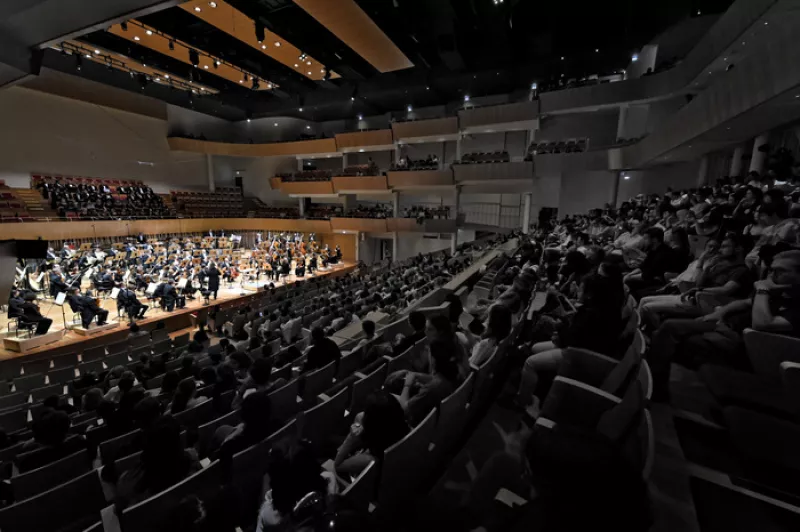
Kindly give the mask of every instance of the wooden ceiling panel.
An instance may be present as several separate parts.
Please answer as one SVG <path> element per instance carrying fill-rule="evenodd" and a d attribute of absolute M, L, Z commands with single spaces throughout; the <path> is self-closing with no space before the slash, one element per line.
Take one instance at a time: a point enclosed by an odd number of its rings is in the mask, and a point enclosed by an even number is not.
<path fill-rule="evenodd" d="M 193 0 L 182 4 L 180 8 L 209 24 L 226 33 L 308 78 L 316 81 L 320 81 L 325 79 L 327 69 L 320 62 L 309 56 L 277 34 L 265 29 L 265 39 L 261 42 L 257 41 L 254 21 L 246 15 L 229 4 L 221 0 L 211 2 L 203 0 Z M 341 77 L 334 72 L 330 72 L 330 79 L 336 79 Z"/>
<path fill-rule="evenodd" d="M 114 24 L 107 30 L 111 33 L 134 43 L 148 48 L 161 54 L 191 65 L 189 50 L 194 50 L 198 52 L 198 68 L 225 79 L 234 83 L 238 83 L 250 89 L 262 91 L 267 91 L 277 87 L 277 85 L 217 57 L 163 33 L 142 23 L 132 18 L 126 22 L 127 30 L 120 24 Z M 253 79 L 258 79 L 258 87 L 252 86 Z"/>
<path fill-rule="evenodd" d="M 304 10 L 354 51 L 362 57 L 381 73 L 390 72 L 410 68 L 415 66 L 404 54 L 360 7 L 352 0 L 294 0 L 296 4 Z"/>

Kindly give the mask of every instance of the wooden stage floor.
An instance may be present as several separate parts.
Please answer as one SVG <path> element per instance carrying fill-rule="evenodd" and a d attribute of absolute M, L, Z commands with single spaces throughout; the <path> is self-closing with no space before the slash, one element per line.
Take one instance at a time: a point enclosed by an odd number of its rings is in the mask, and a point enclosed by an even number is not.
<path fill-rule="evenodd" d="M 49 356 L 82 351 L 83 349 L 111 341 L 119 341 L 127 335 L 128 321 L 127 317 L 118 318 L 116 300 L 108 299 L 98 299 L 101 306 L 109 312 L 108 322 L 119 321 L 119 326 L 90 336 L 83 336 L 71 330 L 67 330 L 63 337 L 58 341 L 21 353 L 9 350 L 0 343 L 0 361 L 20 357 L 39 355 L 45 352 Z M 139 325 L 146 325 L 163 321 L 169 333 L 190 326 L 190 314 L 200 310 L 208 309 L 216 305 L 222 305 L 254 295 L 256 291 L 242 289 L 238 282 L 229 289 L 229 284 L 221 282 L 218 298 L 210 300 L 210 305 L 205 305 L 202 297 L 187 301 L 186 308 L 167 312 L 151 307 L 142 320 L 136 320 Z M 41 314 L 53 320 L 50 332 L 65 330 L 61 309 L 49 300 L 39 299 Z M 304 279 L 341 275 L 352 272 L 356 267 L 356 263 L 345 262 L 341 265 Z M 5 333 L 8 329 L 9 320 L 6 312 L 0 315 L 0 332 Z M 72 325 L 73 312 L 66 303 L 63 307 L 67 325 Z M 294 279 L 287 282 L 275 282 L 276 287 L 298 282 Z M 82 284 L 84 289 L 90 285 L 85 279 Z M 140 302 L 147 304 L 146 298 L 139 297 Z M 262 278 L 258 286 L 265 284 Z M 108 338 L 115 335 L 120 338 Z"/>

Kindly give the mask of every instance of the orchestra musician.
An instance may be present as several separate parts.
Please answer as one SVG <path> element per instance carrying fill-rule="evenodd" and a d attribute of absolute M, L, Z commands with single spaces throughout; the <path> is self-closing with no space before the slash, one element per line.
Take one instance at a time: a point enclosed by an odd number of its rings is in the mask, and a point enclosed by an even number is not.
<path fill-rule="evenodd" d="M 175 309 L 176 302 L 178 302 L 179 296 L 172 280 L 163 283 L 158 286 L 154 294 L 155 297 L 161 297 L 161 309 L 171 312 Z"/>
<path fill-rule="evenodd" d="M 75 313 L 80 314 L 83 328 L 88 329 L 96 316 L 98 325 L 103 325 L 107 323 L 108 311 L 99 307 L 96 300 L 88 293 L 81 295 L 78 287 L 69 289 L 69 295 L 67 299 L 71 309 Z"/>
<path fill-rule="evenodd" d="M 214 298 L 216 301 L 218 293 L 221 272 L 217 268 L 215 262 L 210 262 L 208 267 L 205 271 L 205 275 L 208 279 L 208 290 L 211 295 L 212 293 Z"/>
<path fill-rule="evenodd" d="M 8 302 L 8 318 L 19 318 L 20 325 L 25 325 L 36 324 L 35 336 L 46 334 L 52 324 L 52 320 L 42 316 L 38 306 L 34 301 L 36 298 L 35 294 L 30 292 L 23 294 L 19 289 L 13 289 Z"/>
<path fill-rule="evenodd" d="M 135 292 L 128 287 L 123 287 L 120 291 L 117 297 L 118 308 L 124 308 L 129 317 L 132 321 L 135 319 L 142 319 L 149 306 L 141 303 L 136 296 Z"/>
<path fill-rule="evenodd" d="M 54 297 L 59 293 L 67 292 L 67 285 L 65 282 L 60 266 L 55 265 L 51 271 L 49 276 L 50 288 L 50 295 Z"/>

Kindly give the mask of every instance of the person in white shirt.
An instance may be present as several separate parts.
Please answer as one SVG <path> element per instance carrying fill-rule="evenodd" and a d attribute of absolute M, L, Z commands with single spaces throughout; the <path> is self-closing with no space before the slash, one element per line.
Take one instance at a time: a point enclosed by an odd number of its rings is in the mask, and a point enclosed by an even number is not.
<path fill-rule="evenodd" d="M 512 315 L 510 310 L 505 305 L 497 303 L 491 306 L 489 310 L 488 322 L 479 342 L 473 347 L 469 361 L 470 365 L 479 367 L 494 353 L 500 342 L 510 334 L 512 326 Z"/>

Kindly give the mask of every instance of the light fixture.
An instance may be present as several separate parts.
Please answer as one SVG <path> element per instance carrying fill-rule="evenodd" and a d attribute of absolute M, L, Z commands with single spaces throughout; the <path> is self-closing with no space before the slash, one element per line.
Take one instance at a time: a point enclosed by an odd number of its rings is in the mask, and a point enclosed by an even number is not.
<path fill-rule="evenodd" d="M 562 55 L 560 58 L 561 61 L 564 61 L 565 59 L 564 55 L 563 57 Z"/>
<path fill-rule="evenodd" d="M 212 1 L 208 3 L 211 8 L 215 8 L 217 7 L 217 3 L 213 1 Z"/>
<path fill-rule="evenodd" d="M 278 127 L 278 123 L 274 123 L 274 127 Z"/>
<path fill-rule="evenodd" d="M 239 83 L 242 84 L 245 82 L 243 80 L 239 80 Z"/>
<path fill-rule="evenodd" d="M 410 105 L 407 106 L 407 111 L 410 112 L 412 112 L 412 106 Z"/>
<path fill-rule="evenodd" d="M 266 45 L 262 44 L 261 47 L 262 49 L 266 49 Z"/>
<path fill-rule="evenodd" d="M 148 30 L 150 29 L 146 30 L 146 34 L 149 36 L 151 36 L 153 34 L 152 30 Z"/>
<path fill-rule="evenodd" d="M 303 107 L 299 107 L 299 112 L 303 112 Z"/>
<path fill-rule="evenodd" d="M 296 62 L 294 65 L 295 68 L 298 68 L 299 66 Z"/>
<path fill-rule="evenodd" d="M 429 91 L 430 89 L 430 87 L 428 86 L 426 86 L 426 91 Z"/>
<path fill-rule="evenodd" d="M 218 60 L 217 59 L 214 63 L 214 67 L 215 69 L 220 65 L 220 61 Z"/>
<path fill-rule="evenodd" d="M 135 36 L 134 39 L 136 41 L 140 41 L 140 37 L 139 36 Z"/>
<path fill-rule="evenodd" d="M 265 28 L 264 26 L 261 22 L 257 21 L 255 23 L 255 30 L 256 40 L 260 43 L 262 43 L 265 39 Z"/>
<path fill-rule="evenodd" d="M 201 8 L 198 6 L 197 5 L 194 9 L 195 12 L 201 12 Z"/>
<path fill-rule="evenodd" d="M 260 82 L 258 78 L 254 77 L 252 79 L 252 89 L 255 90 L 259 90 L 260 88 Z"/>
<path fill-rule="evenodd" d="M 360 121 L 363 120 L 363 115 L 359 114 L 358 116 L 358 120 Z"/>
<path fill-rule="evenodd" d="M 595 53 L 599 53 L 599 49 L 595 49 Z"/>
<path fill-rule="evenodd" d="M 273 87 L 274 86 L 270 83 L 267 84 L 267 89 L 272 89 Z"/>
<path fill-rule="evenodd" d="M 277 47 L 280 47 L 281 46 L 281 42 L 279 41 L 277 41 L 273 44 Z"/>
<path fill-rule="evenodd" d="M 164 79 L 170 79 L 170 77 L 167 73 L 164 77 L 166 78 Z"/>
<path fill-rule="evenodd" d="M 305 126 L 307 130 L 310 130 L 311 128 L 311 126 L 309 125 L 307 125 Z"/>
<path fill-rule="evenodd" d="M 313 65 L 312 64 L 312 63 L 311 61 L 307 61 L 306 65 L 307 64 L 309 66 Z"/>
<path fill-rule="evenodd" d="M 531 86 L 531 90 L 537 90 L 538 86 L 536 82 L 533 82 Z"/>
<path fill-rule="evenodd" d="M 630 178 L 630 176 L 626 174 L 624 176 L 623 174 L 623 178 L 626 180 L 629 180 Z"/>
<path fill-rule="evenodd" d="M 696 13 L 699 17 L 701 15 L 701 11 L 699 10 L 698 9 Z"/>
<path fill-rule="evenodd" d="M 128 30 L 128 26 L 127 22 L 122 22 L 121 21 L 120 26 L 123 32 Z"/>
<path fill-rule="evenodd" d="M 471 101 L 470 100 L 470 96 L 469 95 L 465 95 L 464 97 L 464 101 L 467 102 Z"/>
<path fill-rule="evenodd" d="M 82 60 L 80 55 L 79 54 L 75 54 L 75 60 L 76 70 L 80 71 L 82 67 Z"/>
<path fill-rule="evenodd" d="M 208 70 L 206 69 L 208 69 L 208 65 L 204 65 L 204 69 Z"/>
<path fill-rule="evenodd" d="M 632 63 L 633 62 L 637 62 L 638 60 L 638 54 L 633 54 L 631 58 Z"/>
<path fill-rule="evenodd" d="M 351 96 L 351 102 L 354 102 L 355 101 L 355 97 Z"/>
<path fill-rule="evenodd" d="M 325 74 L 325 70 L 324 68 L 319 71 L 323 74 Z"/>
<path fill-rule="evenodd" d="M 311 70 L 310 72 L 309 70 L 307 73 L 308 76 L 311 76 L 312 74 Z"/>
<path fill-rule="evenodd" d="M 96 49 L 94 51 L 95 54 L 99 54 L 101 53 L 100 50 Z"/>
<path fill-rule="evenodd" d="M 358 150 L 360 151 L 358 152 L 362 152 L 362 154 L 365 150 L 362 148 Z"/>
<path fill-rule="evenodd" d="M 768 24 L 768 22 L 765 21 L 764 24 L 766 27 Z"/>
<path fill-rule="evenodd" d="M 250 123 L 251 121 L 251 119 L 249 118 L 247 118 L 247 122 Z M 238 171 L 237 172 L 238 174 Z"/>

